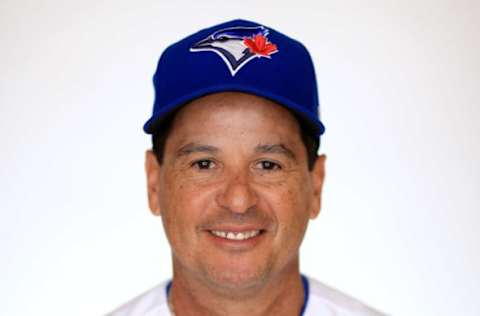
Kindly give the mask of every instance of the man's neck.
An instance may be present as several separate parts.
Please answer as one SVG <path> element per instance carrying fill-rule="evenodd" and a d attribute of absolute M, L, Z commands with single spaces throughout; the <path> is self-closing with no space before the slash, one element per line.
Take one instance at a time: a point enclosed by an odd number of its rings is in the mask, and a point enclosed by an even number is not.
<path fill-rule="evenodd" d="M 272 276 L 270 280 L 263 282 L 262 285 L 248 290 L 243 289 L 236 291 L 232 288 L 227 292 L 213 290 L 212 288 L 203 284 L 192 278 L 187 278 L 180 273 L 174 273 L 171 289 L 169 295 L 169 302 L 176 316 L 225 315 L 235 316 L 240 315 L 259 316 L 276 315 L 280 316 L 287 315 L 299 315 L 304 301 L 304 293 L 303 286 L 297 263 L 287 271 L 283 272 L 278 275 Z"/>

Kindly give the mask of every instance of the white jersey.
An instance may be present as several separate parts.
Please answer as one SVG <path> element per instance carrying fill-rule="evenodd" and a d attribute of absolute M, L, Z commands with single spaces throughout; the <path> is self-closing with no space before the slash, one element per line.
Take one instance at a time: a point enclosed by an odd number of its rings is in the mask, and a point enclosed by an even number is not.
<path fill-rule="evenodd" d="M 303 310 L 300 316 L 379 316 L 386 315 L 367 306 L 355 299 L 351 297 L 325 285 L 318 281 L 311 278 L 302 277 L 304 282 L 305 298 Z M 171 316 L 169 309 L 167 300 L 169 287 L 170 282 L 163 282 L 121 306 L 116 310 L 105 316 Z"/>

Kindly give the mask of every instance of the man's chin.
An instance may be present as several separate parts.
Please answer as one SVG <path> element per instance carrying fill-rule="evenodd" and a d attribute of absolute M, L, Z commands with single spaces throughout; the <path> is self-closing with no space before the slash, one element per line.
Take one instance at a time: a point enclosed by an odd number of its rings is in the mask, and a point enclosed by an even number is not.
<path fill-rule="evenodd" d="M 221 270 L 217 269 L 209 269 L 205 275 L 205 277 L 210 284 L 217 290 L 224 292 L 235 292 L 237 296 L 239 294 L 237 293 L 259 287 L 264 283 L 267 278 L 268 273 L 266 269 L 261 269 L 246 271 L 236 271 L 232 269 L 228 270 Z"/>

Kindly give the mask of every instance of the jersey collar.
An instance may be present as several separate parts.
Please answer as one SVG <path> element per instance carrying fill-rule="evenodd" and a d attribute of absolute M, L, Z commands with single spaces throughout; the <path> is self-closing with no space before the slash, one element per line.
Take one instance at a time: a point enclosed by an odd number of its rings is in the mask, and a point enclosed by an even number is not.
<path fill-rule="evenodd" d="M 309 295 L 309 282 L 307 277 L 302 274 L 301 276 L 304 293 L 304 299 L 301 310 L 300 315 L 301 316 L 303 316 L 305 312 L 308 303 Z M 167 285 L 166 288 L 166 298 L 168 302 L 168 299 L 169 293 L 172 285 L 172 281 L 170 280 Z"/>

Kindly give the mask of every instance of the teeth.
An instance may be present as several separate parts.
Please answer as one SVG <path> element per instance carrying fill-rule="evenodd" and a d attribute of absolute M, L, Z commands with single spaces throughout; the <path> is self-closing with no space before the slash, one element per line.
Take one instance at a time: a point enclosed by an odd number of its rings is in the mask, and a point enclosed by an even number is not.
<path fill-rule="evenodd" d="M 260 232 L 259 230 L 255 230 L 243 232 L 236 233 L 232 232 L 218 231 L 214 230 L 210 232 L 215 236 L 231 240 L 243 240 L 251 238 L 257 236 Z"/>

